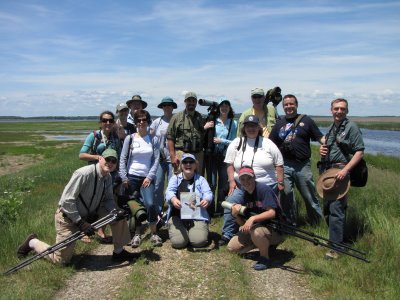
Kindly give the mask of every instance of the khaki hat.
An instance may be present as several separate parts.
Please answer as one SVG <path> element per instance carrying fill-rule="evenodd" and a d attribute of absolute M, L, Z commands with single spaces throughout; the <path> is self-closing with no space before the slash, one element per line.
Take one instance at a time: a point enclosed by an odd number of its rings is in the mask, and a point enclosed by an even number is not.
<path fill-rule="evenodd" d="M 350 186 L 350 180 L 349 176 L 342 180 L 336 180 L 336 174 L 342 170 L 338 168 L 330 168 L 320 175 L 318 179 L 317 186 L 317 191 L 320 197 L 326 200 L 335 200 L 339 199 L 343 197 L 348 193 Z"/>
<path fill-rule="evenodd" d="M 142 104 L 142 109 L 145 109 L 147 106 L 147 102 L 143 101 L 140 95 L 134 95 L 132 98 L 132 99 L 126 101 L 126 105 L 129 106 L 131 102 L 136 101 L 140 101 Z"/>
<path fill-rule="evenodd" d="M 253 88 L 255 89 L 251 90 L 251 96 L 257 95 L 264 96 L 265 96 L 264 90 L 261 88 Z"/>
<path fill-rule="evenodd" d="M 184 100 L 185 98 L 185 100 L 189 98 L 193 98 L 197 100 L 197 96 L 196 93 L 192 92 L 187 92 L 185 95 Z"/>

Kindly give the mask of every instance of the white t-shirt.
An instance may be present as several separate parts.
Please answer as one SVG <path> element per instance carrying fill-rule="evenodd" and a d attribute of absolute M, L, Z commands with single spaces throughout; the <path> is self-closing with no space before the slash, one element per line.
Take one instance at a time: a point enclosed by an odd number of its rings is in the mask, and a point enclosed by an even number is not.
<path fill-rule="evenodd" d="M 277 182 L 275 166 L 283 166 L 283 158 L 277 146 L 272 141 L 267 138 L 260 137 L 256 153 L 254 153 L 254 147 L 256 139 L 247 138 L 246 147 L 244 144 L 244 137 L 242 137 L 242 144 L 239 150 L 237 150 L 240 143 L 240 138 L 235 138 L 228 147 L 224 162 L 228 164 L 233 164 L 235 172 L 235 180 L 239 183 L 238 172 L 242 166 L 252 166 L 256 176 L 256 181 L 271 185 Z M 244 147 L 245 151 L 243 152 Z"/>
<path fill-rule="evenodd" d="M 136 134 L 132 142 L 130 152 L 131 150 L 130 161 L 131 163 L 129 167 L 129 174 L 143 177 L 147 176 L 150 170 L 151 166 L 151 162 L 153 151 L 153 147 L 151 141 L 150 135 L 146 135 L 144 138 L 138 137 Z"/>

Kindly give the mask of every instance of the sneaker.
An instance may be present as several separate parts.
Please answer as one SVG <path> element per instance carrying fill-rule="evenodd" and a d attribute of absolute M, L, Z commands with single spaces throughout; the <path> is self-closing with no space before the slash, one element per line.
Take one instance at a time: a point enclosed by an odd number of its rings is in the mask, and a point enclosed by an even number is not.
<path fill-rule="evenodd" d="M 29 242 L 33 239 L 37 238 L 37 236 L 34 232 L 33 234 L 30 234 L 26 239 L 17 249 L 17 257 L 21 259 L 22 258 L 26 257 L 32 249 L 29 245 Z"/>
<path fill-rule="evenodd" d="M 325 255 L 325 257 L 324 258 L 328 260 L 334 260 L 338 258 L 339 256 L 337 252 L 333 250 L 329 250 Z"/>
<path fill-rule="evenodd" d="M 151 239 L 150 237 L 150 241 L 153 247 L 162 246 L 162 239 L 156 234 L 152 234 Z"/>
<path fill-rule="evenodd" d="M 133 238 L 132 237 L 131 246 L 132 248 L 136 248 L 140 246 L 141 242 L 142 238 L 141 240 L 141 235 L 139 234 L 135 234 Z"/>
<path fill-rule="evenodd" d="M 131 261 L 135 259 L 136 257 L 136 255 L 127 251 L 124 249 L 123 248 L 122 252 L 117 254 L 118 253 L 113 252 L 112 259 L 114 261 L 120 262 L 125 261 Z"/>
<path fill-rule="evenodd" d="M 230 239 L 224 236 L 222 236 L 220 240 L 219 239 L 218 244 L 220 247 L 223 246 L 227 245 L 229 243 Z"/>
<path fill-rule="evenodd" d="M 266 257 L 260 256 L 257 262 L 253 265 L 253 269 L 258 271 L 267 269 L 269 265 L 270 261 Z"/>

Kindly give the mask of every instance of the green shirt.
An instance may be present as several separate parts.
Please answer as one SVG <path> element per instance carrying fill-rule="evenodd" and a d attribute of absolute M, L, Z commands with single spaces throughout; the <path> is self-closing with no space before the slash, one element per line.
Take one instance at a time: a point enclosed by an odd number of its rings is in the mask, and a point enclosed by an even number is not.
<path fill-rule="evenodd" d="M 262 127 L 263 131 L 263 136 L 267 138 L 268 138 L 269 134 L 271 131 L 276 122 L 276 108 L 271 105 L 265 105 L 264 108 L 264 113 L 263 120 L 260 120 L 260 126 Z M 242 136 L 241 132 L 243 127 L 243 123 L 246 116 L 255 114 L 253 107 L 252 107 L 242 113 L 239 119 L 237 129 L 238 127 L 237 136 L 237 137 L 241 137 Z"/>
<path fill-rule="evenodd" d="M 174 141 L 175 149 L 179 150 L 183 150 L 185 142 L 191 143 L 192 147 L 190 152 L 194 152 L 193 153 L 201 151 L 203 147 L 204 131 L 204 120 L 202 116 L 199 112 L 195 111 L 194 112 L 193 116 L 188 115 L 185 110 L 176 114 L 171 118 L 167 131 L 167 139 Z"/>
<path fill-rule="evenodd" d="M 338 129 L 333 123 L 326 136 L 327 142 L 326 142 L 329 148 L 328 161 L 331 163 L 347 163 L 355 152 L 366 149 L 365 148 L 363 140 L 362 135 L 357 125 L 353 122 L 346 118 L 340 125 Z"/>

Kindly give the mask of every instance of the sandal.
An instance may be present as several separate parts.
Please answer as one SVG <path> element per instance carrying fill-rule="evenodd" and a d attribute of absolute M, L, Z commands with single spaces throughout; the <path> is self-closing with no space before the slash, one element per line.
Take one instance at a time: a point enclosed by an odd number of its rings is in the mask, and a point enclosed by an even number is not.
<path fill-rule="evenodd" d="M 108 236 L 102 237 L 98 236 L 97 238 L 100 243 L 103 244 L 112 244 L 113 242 L 112 236 Z"/>

